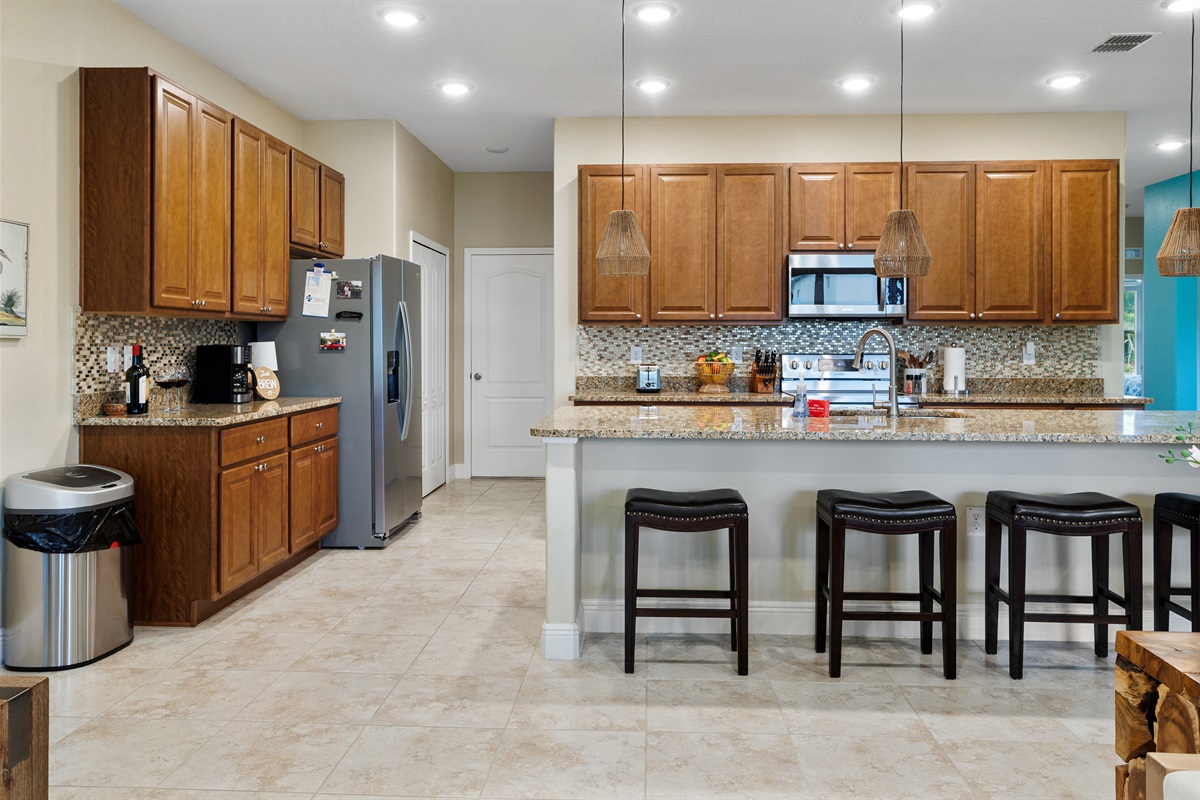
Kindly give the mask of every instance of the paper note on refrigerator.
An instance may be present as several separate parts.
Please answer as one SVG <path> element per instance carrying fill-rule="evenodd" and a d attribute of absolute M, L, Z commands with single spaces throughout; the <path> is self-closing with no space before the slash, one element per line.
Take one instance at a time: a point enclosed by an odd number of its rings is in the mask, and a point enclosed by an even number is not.
<path fill-rule="evenodd" d="M 302 312 L 302 316 L 317 317 L 328 317 L 332 283 L 331 274 L 320 270 L 306 272 L 305 279 L 304 298 Z"/>

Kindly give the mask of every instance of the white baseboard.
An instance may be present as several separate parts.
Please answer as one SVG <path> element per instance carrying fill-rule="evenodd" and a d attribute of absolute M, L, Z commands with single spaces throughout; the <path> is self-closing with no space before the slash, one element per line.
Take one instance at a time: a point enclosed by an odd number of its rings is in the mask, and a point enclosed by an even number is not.
<path fill-rule="evenodd" d="M 543 647 L 543 656 L 550 660 L 569 660 L 578 659 L 582 653 L 583 633 L 583 609 L 579 610 L 576 623 L 543 623 L 542 631 Z"/>
<path fill-rule="evenodd" d="M 450 464 L 447 473 L 447 477 L 448 481 L 463 480 L 468 480 L 471 476 L 469 470 L 466 464 Z"/>

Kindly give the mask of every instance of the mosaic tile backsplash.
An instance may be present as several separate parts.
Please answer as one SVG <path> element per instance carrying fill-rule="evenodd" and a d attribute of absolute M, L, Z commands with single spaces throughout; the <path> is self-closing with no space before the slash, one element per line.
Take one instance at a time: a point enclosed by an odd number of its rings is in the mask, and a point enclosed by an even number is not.
<path fill-rule="evenodd" d="M 587 377 L 623 377 L 633 374 L 629 358 L 630 346 L 642 346 L 644 363 L 658 363 L 664 376 L 694 376 L 693 359 L 714 349 L 728 352 L 737 345 L 744 349 L 743 361 L 752 361 L 755 350 L 785 353 L 853 353 L 862 333 L 879 322 L 867 320 L 786 320 L 783 324 L 768 326 L 716 326 L 694 325 L 656 326 L 577 325 L 577 380 Z M 1099 334 L 1097 326 L 949 326 L 892 325 L 887 327 L 899 348 L 919 355 L 943 347 L 965 347 L 968 379 L 1099 378 Z M 1022 349 L 1029 339 L 1035 342 L 1036 365 L 1022 365 Z M 941 386 L 941 366 L 935 366 L 929 385 Z M 869 352 L 882 352 L 883 341 L 877 337 L 869 344 Z"/>

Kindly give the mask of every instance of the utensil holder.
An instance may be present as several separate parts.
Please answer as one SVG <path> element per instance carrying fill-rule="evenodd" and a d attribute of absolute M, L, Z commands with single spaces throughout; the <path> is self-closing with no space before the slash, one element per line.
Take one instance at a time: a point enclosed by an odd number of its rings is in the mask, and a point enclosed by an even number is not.
<path fill-rule="evenodd" d="M 775 390 L 776 374 L 774 370 L 760 373 L 757 365 L 751 366 L 750 379 L 750 392 L 758 394 L 774 394 Z"/>

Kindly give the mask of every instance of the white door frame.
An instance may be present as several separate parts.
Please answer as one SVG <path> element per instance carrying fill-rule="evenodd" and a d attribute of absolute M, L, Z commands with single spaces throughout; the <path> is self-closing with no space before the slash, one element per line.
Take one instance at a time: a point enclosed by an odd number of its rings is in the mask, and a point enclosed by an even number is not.
<path fill-rule="evenodd" d="M 471 368 L 470 357 L 472 337 L 472 314 L 471 274 L 474 255 L 553 255 L 553 247 L 527 247 L 523 248 L 465 248 L 464 253 L 464 342 L 463 365 L 464 390 L 464 468 L 468 477 L 473 477 L 472 454 L 472 433 L 471 418 L 473 383 L 471 376 Z M 547 311 L 553 316 L 553 307 Z M 553 304 L 553 293 L 551 292 L 551 304 Z"/>
<path fill-rule="evenodd" d="M 443 335 L 445 339 L 447 355 L 452 352 L 452 344 L 450 318 L 452 264 L 449 249 L 414 230 L 410 230 L 409 261 L 415 258 L 413 246 L 418 244 L 440 253 L 446 257 L 447 271 L 446 279 L 447 283 L 446 300 L 445 306 L 441 311 L 444 327 Z M 451 460 L 450 438 L 451 428 L 449 393 L 451 388 L 449 357 L 443 367 L 444 373 L 443 380 L 447 390 L 447 398 L 445 406 L 445 431 L 444 452 L 446 456 L 446 484 L 451 482 L 456 478 Z"/>

